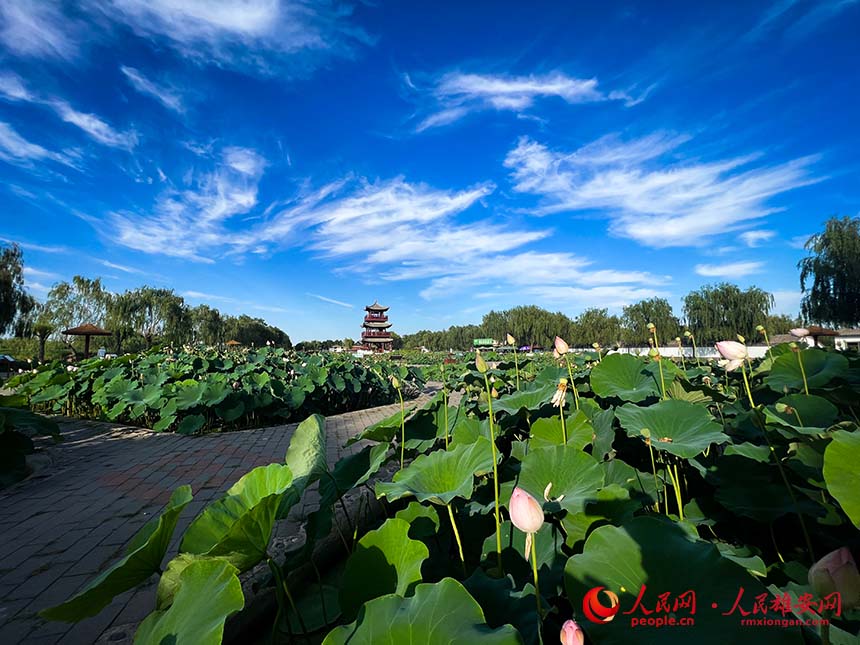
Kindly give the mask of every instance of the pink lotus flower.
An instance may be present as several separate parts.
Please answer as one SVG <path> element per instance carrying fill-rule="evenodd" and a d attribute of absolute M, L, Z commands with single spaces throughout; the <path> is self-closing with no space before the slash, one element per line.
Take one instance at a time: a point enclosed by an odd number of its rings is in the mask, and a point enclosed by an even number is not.
<path fill-rule="evenodd" d="M 796 328 L 790 330 L 790 334 L 795 337 L 802 338 L 808 336 L 810 333 L 808 329 L 804 328 Z"/>
<path fill-rule="evenodd" d="M 554 346 L 556 351 L 561 355 L 563 355 L 569 352 L 569 347 L 567 343 L 562 339 L 558 336 L 556 336 L 554 342 Z"/>
<path fill-rule="evenodd" d="M 584 645 L 585 639 L 584 632 L 574 620 L 567 620 L 562 627 L 560 635 L 560 641 L 562 645 Z"/>
<path fill-rule="evenodd" d="M 847 547 L 843 547 L 824 556 L 811 567 L 808 573 L 808 579 L 816 594 L 823 597 L 835 592 L 840 594 L 843 608 L 860 607 L 860 573 L 850 551 Z"/>
<path fill-rule="evenodd" d="M 509 506 L 509 511 L 512 523 L 520 530 L 528 534 L 535 534 L 541 527 L 544 520 L 544 515 L 543 510 L 539 502 L 523 489 L 516 487 L 511 496 Z"/>
<path fill-rule="evenodd" d="M 715 346 L 718 351 L 723 358 L 718 364 L 723 367 L 728 371 L 734 370 L 741 366 L 748 357 L 747 349 L 745 345 L 736 341 L 719 341 Z"/>

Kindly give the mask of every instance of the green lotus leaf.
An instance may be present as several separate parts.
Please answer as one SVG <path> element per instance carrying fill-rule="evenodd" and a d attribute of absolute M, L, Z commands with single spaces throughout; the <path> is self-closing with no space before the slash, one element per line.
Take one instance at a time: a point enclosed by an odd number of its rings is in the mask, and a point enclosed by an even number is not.
<path fill-rule="evenodd" d="M 854 525 L 860 528 L 860 474 L 858 474 L 858 465 L 860 465 L 860 431 L 849 432 L 840 430 L 832 435 L 832 440 L 825 451 L 824 460 L 824 477 L 828 491 L 839 503 Z"/>
<path fill-rule="evenodd" d="M 402 416 L 400 409 L 392 415 L 369 426 L 359 433 L 348 440 L 347 446 L 362 440 L 369 440 L 390 443 L 401 431 L 401 420 L 409 415 L 414 408 L 414 406 L 406 408 Z"/>
<path fill-rule="evenodd" d="M 249 569 L 265 557 L 281 498 L 292 482 L 292 473 L 287 465 L 271 464 L 253 469 L 232 486 L 222 498 L 211 504 L 190 524 L 183 537 L 179 552 L 224 557 L 241 571 Z"/>
<path fill-rule="evenodd" d="M 554 445 L 559 445 L 563 443 L 563 432 L 561 422 L 557 415 L 553 417 L 536 419 L 531 425 L 531 438 L 530 445 L 531 449 Z M 590 444 L 594 435 L 594 429 L 586 414 L 580 410 L 565 418 L 567 438 L 567 444 L 579 450 Z"/>
<path fill-rule="evenodd" d="M 173 424 L 176 420 L 176 415 L 169 415 L 167 416 L 161 416 L 158 422 L 153 425 L 152 430 L 156 432 L 161 432 L 165 430 Z"/>
<path fill-rule="evenodd" d="M 493 402 L 493 409 L 496 414 L 503 412 L 512 415 L 516 415 L 521 410 L 537 411 L 544 405 L 549 404 L 557 388 L 557 382 L 529 388 L 525 386 L 511 394 L 502 396 Z"/>
<path fill-rule="evenodd" d="M 808 388 L 821 388 L 829 384 L 833 379 L 844 376 L 848 373 L 849 364 L 846 357 L 838 353 L 825 351 L 815 348 L 811 348 L 780 355 L 774 360 L 772 369 L 764 382 L 773 390 L 779 392 L 803 391 L 804 386 L 803 375 L 798 359 L 802 360 Z"/>
<path fill-rule="evenodd" d="M 226 561 L 219 558 L 204 558 L 187 564 L 178 575 L 177 588 L 169 609 L 155 611 L 145 618 L 138 628 L 134 640 L 135 645 L 163 645 L 167 643 L 174 645 L 221 645 L 226 618 L 244 607 L 244 597 L 236 568 Z"/>
<path fill-rule="evenodd" d="M 240 399 L 231 397 L 225 400 L 222 404 L 215 408 L 216 414 L 225 422 L 230 423 L 240 418 L 245 413 L 245 403 Z"/>
<path fill-rule="evenodd" d="M 552 484 L 549 494 L 550 499 L 562 499 L 558 502 L 547 502 L 543 504 L 546 512 L 552 512 L 561 508 L 573 513 L 583 512 L 588 501 L 596 498 L 598 490 L 604 485 L 604 474 L 600 465 L 591 455 L 567 445 L 557 445 L 530 450 L 523 460 L 518 485 L 538 500 L 544 500 L 544 494 L 548 485 Z"/>
<path fill-rule="evenodd" d="M 731 610 L 742 587 L 744 591 L 741 606 L 750 611 L 756 595 L 767 594 L 766 588 L 741 566 L 723 557 L 712 544 L 698 539 L 679 525 L 657 517 L 640 516 L 619 527 L 609 525 L 596 528 L 587 539 L 582 553 L 571 557 L 565 568 L 565 584 L 568 598 L 574 606 L 581 606 L 585 595 L 593 588 L 601 586 L 619 595 L 620 612 L 613 621 L 596 624 L 586 620 L 579 622 L 592 643 L 600 645 L 659 642 L 663 645 L 686 645 L 690 643 L 749 642 L 750 627 L 743 625 L 736 610 L 732 617 L 722 615 Z M 660 594 L 668 594 L 671 603 L 685 592 L 692 591 L 697 599 L 693 625 L 659 629 L 642 626 L 631 632 L 631 619 L 623 614 L 633 609 L 636 599 L 644 586 L 641 605 L 653 617 L 670 615 L 666 612 L 655 613 Z M 799 627 L 756 629 L 754 641 L 766 645 L 803 644 L 803 638 Z M 692 616 L 689 609 L 679 608 L 672 613 L 677 618 Z M 636 609 L 632 616 L 644 619 L 646 615 L 642 609 Z"/>
<path fill-rule="evenodd" d="M 288 514 L 290 509 L 300 498 L 306 488 L 328 472 L 326 450 L 325 418 L 318 414 L 310 416 L 297 426 L 291 439 L 285 457 L 285 462 L 292 474 L 292 484 L 283 497 L 278 513 L 278 519 L 284 519 Z"/>
<path fill-rule="evenodd" d="M 378 482 L 375 489 L 377 497 L 386 497 L 391 501 L 413 495 L 419 502 L 428 501 L 444 505 L 449 503 L 456 497 L 467 499 L 472 495 L 474 476 L 484 474 L 493 468 L 490 440 L 480 436 L 474 443 L 457 445 L 449 450 L 437 450 L 428 455 L 421 455 L 405 468 L 395 474 L 392 482 Z"/>
<path fill-rule="evenodd" d="M 459 582 L 451 578 L 445 578 L 434 584 L 418 584 L 413 596 L 405 599 L 393 594 L 374 599 L 366 603 L 355 622 L 332 630 L 323 641 L 323 645 L 472 645 L 478 643 L 489 645 L 521 645 L 523 641 L 517 631 L 508 625 L 493 630 L 487 626 L 480 606 Z"/>
<path fill-rule="evenodd" d="M 727 456 L 737 455 L 763 463 L 767 463 L 771 461 L 771 452 L 769 446 L 762 446 L 746 442 L 744 443 L 727 445 L 723 454 Z"/>
<path fill-rule="evenodd" d="M 616 409 L 616 415 L 623 429 L 632 437 L 641 437 L 643 429 L 649 431 L 652 444 L 655 448 L 688 459 L 702 452 L 712 444 L 721 444 L 729 441 L 729 437 L 723 434 L 721 426 L 714 421 L 707 408 L 684 401 L 674 400 L 668 400 L 643 408 L 629 403 Z"/>
<path fill-rule="evenodd" d="M 200 405 L 204 394 L 205 389 L 205 385 L 193 379 L 188 379 L 176 383 L 175 399 L 178 410 L 186 410 Z"/>
<path fill-rule="evenodd" d="M 647 364 L 641 359 L 628 354 L 610 354 L 602 359 L 600 363 L 592 369 L 590 379 L 591 387 L 595 394 L 603 398 L 616 397 L 625 401 L 638 402 L 660 394 L 660 377 L 655 364 Z M 670 377 L 665 376 L 668 385 Z"/>
<path fill-rule="evenodd" d="M 201 429 L 205 425 L 206 419 L 202 414 L 192 414 L 184 417 L 181 421 L 177 430 L 178 434 L 188 435 L 193 434 Z"/>
<path fill-rule="evenodd" d="M 440 521 L 438 513 L 433 506 L 424 505 L 416 501 L 412 501 L 405 509 L 401 509 L 394 516 L 409 523 L 409 536 L 414 539 L 425 538 L 434 536 L 438 532 L 440 525 Z"/>
<path fill-rule="evenodd" d="M 764 408 L 766 418 L 768 422 L 793 428 L 801 434 L 820 434 L 835 422 L 839 413 L 837 408 L 825 398 L 816 395 L 792 394 L 783 397 L 774 404 Z"/>
<path fill-rule="evenodd" d="M 184 485 L 175 490 L 161 515 L 145 524 L 132 539 L 126 550 L 124 557 L 94 579 L 80 592 L 62 604 L 44 610 L 39 614 L 48 619 L 69 622 L 75 622 L 97 614 L 112 601 L 115 596 L 142 583 L 159 571 L 180 514 L 185 507 L 193 499 L 190 486 Z"/>
<path fill-rule="evenodd" d="M 535 645 L 539 644 L 537 615 L 535 609 L 534 588 L 532 584 L 526 584 L 520 592 L 510 574 L 503 578 L 490 578 L 480 567 L 467 579 L 462 582 L 468 592 L 480 605 L 485 615 L 487 624 L 491 627 L 514 626 L 518 631 L 527 645 Z M 492 535 L 492 549 L 495 553 L 495 537 Z M 544 581 L 542 576 L 540 581 L 543 588 Z"/>
<path fill-rule="evenodd" d="M 423 542 L 409 538 L 409 523 L 402 519 L 390 518 L 379 528 L 364 534 L 347 561 L 340 588 L 339 602 L 345 621 L 354 620 L 362 604 L 374 598 L 393 593 L 406 597 L 421 580 L 421 566 L 430 554 Z"/>
<path fill-rule="evenodd" d="M 336 463 L 329 476 L 324 477 L 320 482 L 320 503 L 321 507 L 335 503 L 346 492 L 363 484 L 379 470 L 387 455 L 390 447 L 386 444 L 382 443 L 372 446 L 366 446 L 359 452 L 342 458 Z"/>

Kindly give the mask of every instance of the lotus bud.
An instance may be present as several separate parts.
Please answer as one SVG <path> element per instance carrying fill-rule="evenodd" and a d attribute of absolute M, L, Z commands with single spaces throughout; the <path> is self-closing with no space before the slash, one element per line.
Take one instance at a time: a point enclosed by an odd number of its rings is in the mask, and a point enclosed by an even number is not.
<path fill-rule="evenodd" d="M 802 338 L 810 335 L 809 330 L 805 328 L 796 328 L 790 330 L 790 334 L 795 337 Z"/>
<path fill-rule="evenodd" d="M 528 534 L 535 534 L 541 527 L 544 520 L 544 514 L 541 505 L 531 495 L 521 488 L 517 487 L 514 489 L 509 502 L 509 511 L 512 523 L 520 530 Z"/>
<path fill-rule="evenodd" d="M 480 353 L 480 350 L 476 350 L 476 356 L 475 361 L 477 370 L 484 375 L 488 370 L 488 366 L 486 362 Z"/>
<path fill-rule="evenodd" d="M 400 389 L 400 382 L 396 377 L 392 375 L 390 378 L 391 378 L 391 382 L 394 388 L 396 389 Z"/>
<path fill-rule="evenodd" d="M 688 338 L 690 338 L 694 335 L 688 330 L 685 330 L 684 332 L 684 336 Z"/>
<path fill-rule="evenodd" d="M 560 639 L 561 645 L 584 645 L 585 641 L 585 636 L 583 631 L 575 621 L 571 620 L 567 620 L 563 625 L 560 634 Z"/>
<path fill-rule="evenodd" d="M 847 547 L 843 547 L 824 556 L 809 569 L 808 580 L 818 596 L 824 597 L 835 592 L 840 594 L 842 606 L 846 608 L 860 607 L 860 573 L 850 551 Z"/>
<path fill-rule="evenodd" d="M 494 386 L 491 390 L 491 394 L 492 398 L 498 398 L 499 394 L 495 387 Z"/>
<path fill-rule="evenodd" d="M 593 344 L 592 342 L 592 346 L 595 350 L 599 350 L 601 347 L 601 346 L 598 342 L 594 342 Z"/>
<path fill-rule="evenodd" d="M 660 354 L 658 350 L 652 347 L 649 352 L 649 355 L 652 359 L 660 361 Z"/>
<path fill-rule="evenodd" d="M 763 325 L 757 325 L 756 327 L 756 331 L 760 333 L 764 333 L 765 331 L 765 329 Z"/>
<path fill-rule="evenodd" d="M 647 329 L 652 332 L 656 329 L 656 327 L 653 323 L 649 322 L 648 322 L 646 326 Z"/>
<path fill-rule="evenodd" d="M 506 337 L 507 344 L 512 346 L 516 344 L 516 340 L 512 335 L 508 333 Z"/>
<path fill-rule="evenodd" d="M 680 344 L 681 342 L 681 338 L 680 336 L 675 338 L 676 342 Z"/>
<path fill-rule="evenodd" d="M 558 350 L 554 348 L 553 351 L 553 358 L 557 360 L 561 358 L 561 354 L 559 354 Z"/>
<path fill-rule="evenodd" d="M 233 390 L 237 390 L 240 388 L 240 384 L 239 381 L 234 381 L 232 384 L 232 388 Z"/>
<path fill-rule="evenodd" d="M 559 355 L 563 355 L 569 352 L 569 347 L 567 343 L 562 339 L 558 336 L 555 336 L 554 346 Z"/>

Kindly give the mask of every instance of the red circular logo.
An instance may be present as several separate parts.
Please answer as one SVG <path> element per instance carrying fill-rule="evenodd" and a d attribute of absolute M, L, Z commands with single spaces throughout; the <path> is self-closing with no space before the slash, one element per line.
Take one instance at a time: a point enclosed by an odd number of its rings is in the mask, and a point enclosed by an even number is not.
<path fill-rule="evenodd" d="M 620 608 L 618 595 L 600 586 L 591 589 L 586 593 L 583 599 L 583 611 L 588 620 L 595 623 L 607 623 L 613 620 Z M 605 595 L 609 602 L 609 606 L 602 605 L 599 595 L 601 592 Z"/>

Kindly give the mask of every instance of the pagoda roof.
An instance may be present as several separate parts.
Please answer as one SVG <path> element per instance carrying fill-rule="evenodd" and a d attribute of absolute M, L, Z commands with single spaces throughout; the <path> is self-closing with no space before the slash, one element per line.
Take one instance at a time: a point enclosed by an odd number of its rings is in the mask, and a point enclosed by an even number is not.
<path fill-rule="evenodd" d="M 366 321 L 363 323 L 363 327 L 368 328 L 387 328 L 392 326 L 392 323 L 384 321 Z"/>
<path fill-rule="evenodd" d="M 365 307 L 366 311 L 386 311 L 390 308 L 387 306 L 379 305 L 378 301 L 374 301 L 374 303 Z"/>
<path fill-rule="evenodd" d="M 362 343 L 389 343 L 393 340 L 390 336 L 384 337 L 379 337 L 367 336 L 362 338 Z"/>

